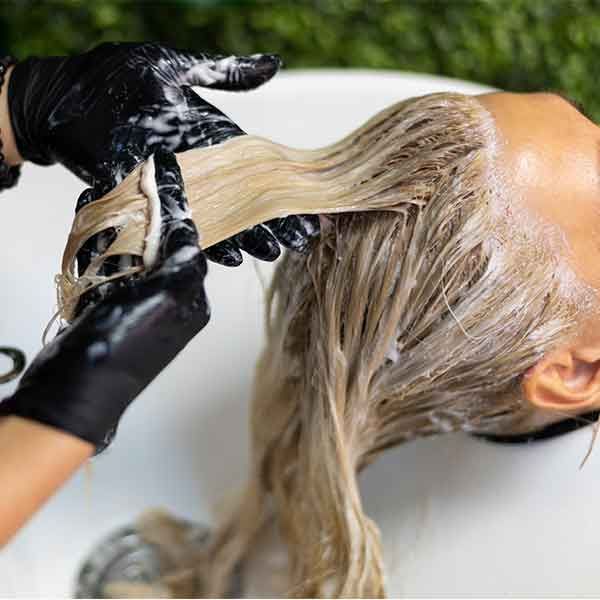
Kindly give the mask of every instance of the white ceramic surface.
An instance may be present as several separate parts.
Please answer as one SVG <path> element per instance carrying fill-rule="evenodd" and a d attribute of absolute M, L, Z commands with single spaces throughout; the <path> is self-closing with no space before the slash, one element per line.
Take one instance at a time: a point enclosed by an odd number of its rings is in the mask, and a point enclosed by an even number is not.
<path fill-rule="evenodd" d="M 582 471 L 577 470 L 592 432 L 587 428 L 557 440 L 525 447 L 498 447 L 458 434 L 415 442 L 393 450 L 366 470 L 361 482 L 366 510 L 382 528 L 390 596 L 598 596 L 600 589 L 595 552 L 599 536 L 600 458 L 594 453 Z M 163 506 L 182 516 L 210 523 L 221 498 L 243 480 L 247 464 L 247 404 L 254 363 L 262 342 L 262 292 L 252 259 L 236 271 L 212 266 L 207 285 L 213 308 L 212 322 L 142 395 L 126 415 L 113 447 L 61 490 L 0 554 L 0 596 L 69 596 L 79 561 L 99 539 L 150 506 Z M 205 97 L 230 114 L 244 129 L 298 147 L 315 147 L 334 141 L 392 102 L 414 95 L 446 90 L 474 93 L 490 89 L 466 82 L 407 73 L 332 70 L 283 73 L 260 90 L 246 94 L 204 93 Z M 0 343 L 22 346 L 31 358 L 39 348 L 42 329 L 54 310 L 53 274 L 57 271 L 77 194 L 85 187 L 64 169 L 26 166 L 19 187 L 0 196 Z M 0 394 L 9 394 L 13 385 L 5 385 Z"/>

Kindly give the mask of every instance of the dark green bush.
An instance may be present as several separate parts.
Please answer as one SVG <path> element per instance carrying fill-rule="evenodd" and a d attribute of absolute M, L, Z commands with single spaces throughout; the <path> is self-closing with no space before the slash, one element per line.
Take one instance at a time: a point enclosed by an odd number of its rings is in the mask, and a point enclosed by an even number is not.
<path fill-rule="evenodd" d="M 132 2 L 80 0 L 57 0 L 50 2 L 16 1 L 0 3 L 0 25 L 4 49 L 19 56 L 80 51 L 105 40 L 157 40 L 177 46 L 224 53 L 278 52 L 289 67 L 313 67 L 326 66 L 398 69 L 433 73 L 477 81 L 514 91 L 562 89 L 583 103 L 593 117 L 600 120 L 600 96 L 596 91 L 600 85 L 600 0 L 474 0 L 470 1 L 396 0 L 297 0 L 293 2 L 190 0 Z"/>

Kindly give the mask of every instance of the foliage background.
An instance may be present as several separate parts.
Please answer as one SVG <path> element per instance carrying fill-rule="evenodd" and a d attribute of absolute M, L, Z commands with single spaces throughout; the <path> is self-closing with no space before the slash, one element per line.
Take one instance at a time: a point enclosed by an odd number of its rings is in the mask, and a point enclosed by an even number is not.
<path fill-rule="evenodd" d="M 254 0 L 173 0 L 160 2 L 111 0 L 0 1 L 0 44 L 3 50 L 22 58 L 31 54 L 55 54 L 81 51 L 105 40 L 154 40 L 180 47 L 222 53 L 278 52 L 288 67 L 354 67 L 404 70 L 433 73 L 476 81 L 513 91 L 561 89 L 580 101 L 594 119 L 600 120 L 600 0 L 299 0 L 278 2 Z"/>

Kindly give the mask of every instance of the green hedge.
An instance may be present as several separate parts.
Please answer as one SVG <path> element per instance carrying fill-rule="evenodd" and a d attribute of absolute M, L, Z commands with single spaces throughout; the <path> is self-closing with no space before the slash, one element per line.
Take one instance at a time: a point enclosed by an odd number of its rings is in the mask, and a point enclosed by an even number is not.
<path fill-rule="evenodd" d="M 81 51 L 103 40 L 155 40 L 181 47 L 227 53 L 278 52 L 288 67 L 314 67 L 325 66 L 382 68 L 434 73 L 477 81 L 514 91 L 560 89 L 579 99 L 594 118 L 600 119 L 600 0 L 420 0 L 297 0 L 293 2 L 190 0 L 132 2 L 81 0 L 42 2 L 16 1 L 0 3 L 0 37 L 4 49 L 20 56 Z"/>

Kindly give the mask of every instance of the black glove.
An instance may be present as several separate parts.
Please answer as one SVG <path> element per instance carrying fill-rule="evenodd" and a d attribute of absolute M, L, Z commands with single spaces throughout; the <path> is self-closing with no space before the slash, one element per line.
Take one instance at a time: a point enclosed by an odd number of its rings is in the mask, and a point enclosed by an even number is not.
<path fill-rule="evenodd" d="M 173 153 L 160 150 L 155 153 L 156 181 L 161 203 L 161 237 L 157 266 L 150 271 L 104 284 L 111 289 L 98 304 L 89 304 L 79 316 L 39 353 L 24 374 L 15 393 L 0 404 L 0 415 L 17 415 L 58 428 L 90 442 L 100 451 L 110 442 L 123 412 L 132 401 L 209 321 L 209 311 L 203 283 L 206 273 L 206 260 L 198 245 L 197 231 L 191 218 L 177 218 L 183 213 L 189 214 L 181 173 Z"/>
<path fill-rule="evenodd" d="M 167 48 L 154 43 L 104 43 L 88 52 L 70 57 L 29 58 L 17 64 L 10 77 L 8 95 L 10 114 L 18 150 L 24 159 L 43 165 L 60 162 L 102 194 L 112 188 L 128 175 L 135 166 L 160 148 L 178 152 L 215 144 L 244 133 L 233 121 L 195 93 L 190 86 L 237 91 L 254 89 L 269 79 L 279 70 L 281 62 L 278 56 L 260 54 L 244 57 L 212 56 Z M 207 258 L 232 266 L 242 263 L 240 248 L 263 260 L 274 260 L 280 253 L 279 243 L 301 251 L 320 230 L 317 216 L 294 216 L 284 219 L 274 219 L 265 226 L 254 227 L 209 250 Z"/>

